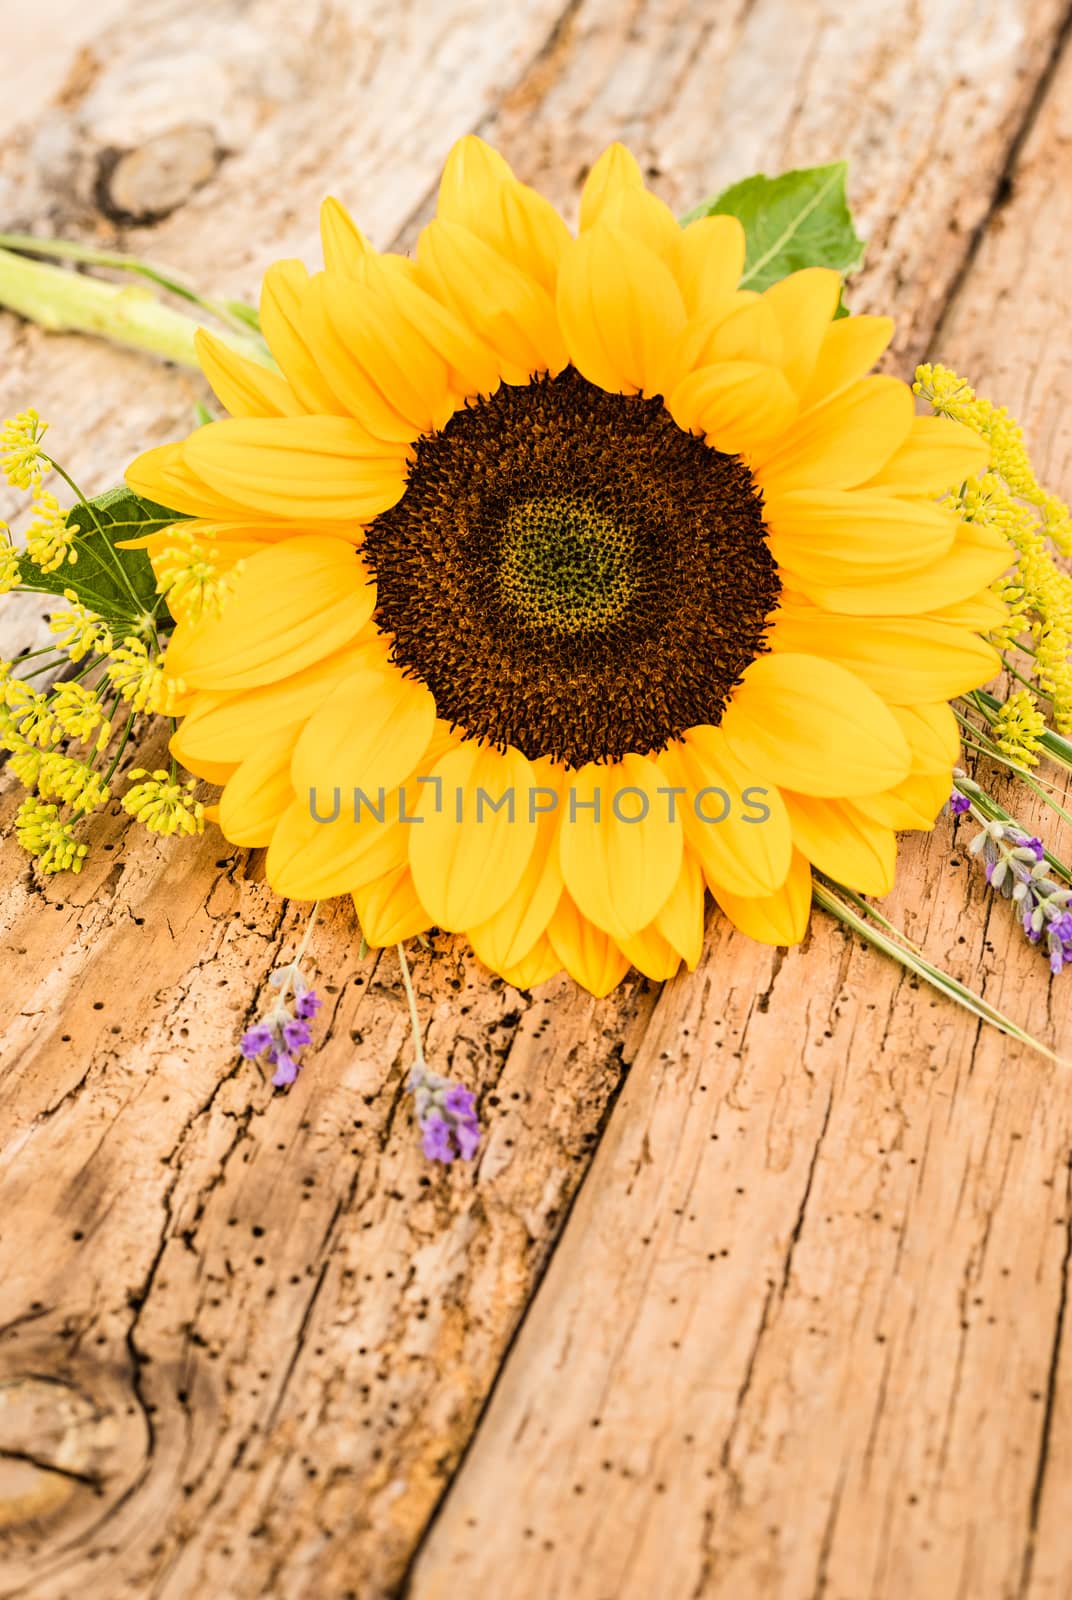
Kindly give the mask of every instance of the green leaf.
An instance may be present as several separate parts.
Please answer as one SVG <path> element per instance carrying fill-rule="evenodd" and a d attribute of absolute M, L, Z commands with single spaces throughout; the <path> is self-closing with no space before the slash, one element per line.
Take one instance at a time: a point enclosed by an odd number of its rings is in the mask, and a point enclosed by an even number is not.
<path fill-rule="evenodd" d="M 707 215 L 726 214 L 737 216 L 744 226 L 747 249 L 741 287 L 761 291 L 798 269 L 816 266 L 829 267 L 848 274 L 861 264 L 865 244 L 855 231 L 846 195 L 847 162 L 839 162 L 824 166 L 794 170 L 772 179 L 761 173 L 736 183 L 716 197 L 699 205 L 682 219 L 683 224 Z M 837 315 L 847 314 L 841 306 Z"/>
<path fill-rule="evenodd" d="M 67 525 L 78 529 L 76 562 L 67 561 L 53 572 L 44 573 L 23 554 L 20 560 L 20 588 L 36 592 L 60 595 L 71 589 L 83 604 L 109 623 L 122 637 L 142 616 L 154 613 L 159 601 L 152 566 L 144 550 L 117 549 L 118 541 L 142 537 L 186 519 L 182 515 L 136 495 L 124 486 L 119 486 L 88 501 L 90 509 L 77 503 L 68 514 Z"/>

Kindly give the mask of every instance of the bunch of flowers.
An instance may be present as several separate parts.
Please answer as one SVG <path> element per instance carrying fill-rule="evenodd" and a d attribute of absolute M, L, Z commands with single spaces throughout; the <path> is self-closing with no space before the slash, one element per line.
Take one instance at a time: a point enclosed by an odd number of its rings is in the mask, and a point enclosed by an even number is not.
<path fill-rule="evenodd" d="M 21 552 L 5 527 L 0 552 L 0 592 L 45 592 L 64 602 L 48 618 L 49 644 L 0 663 L 0 747 L 8 751 L 7 769 L 29 791 L 16 816 L 15 835 L 43 872 L 79 871 L 89 850 L 80 824 L 112 799 L 113 784 L 140 715 L 168 715 L 183 687 L 164 673 L 164 645 L 171 620 L 162 614 L 162 595 L 114 541 L 117 520 L 104 505 L 90 504 L 64 469 L 43 448 L 47 426 L 32 409 L 6 422 L 0 435 L 0 465 L 10 485 L 33 495 L 33 517 Z M 192 782 L 179 782 L 176 762 L 167 770 L 132 770 L 126 777 L 131 786 L 118 801 L 124 810 L 157 835 L 200 833 L 204 825 L 204 805 L 194 797 Z M 66 482 L 77 496 L 75 510 L 65 510 L 44 483 L 53 472 Z M 91 608 L 83 596 L 101 594 L 108 617 Z"/>
<path fill-rule="evenodd" d="M 374 249 L 337 201 L 322 208 L 323 273 L 284 260 L 268 270 L 258 314 L 205 298 L 149 266 L 65 243 L 44 251 L 140 272 L 219 318 L 221 336 L 142 311 L 144 345 L 200 364 L 227 416 L 200 413 L 189 437 L 142 454 L 122 489 L 89 502 L 43 448 L 44 424 L 29 410 L 4 427 L 0 461 L 11 485 L 34 496 L 25 552 L 0 544 L 0 585 L 63 595 L 51 650 L 5 665 L 3 737 L 15 776 L 31 790 L 15 830 L 43 870 L 78 869 L 87 849 L 75 826 L 106 802 L 137 715 L 173 716 L 171 769 L 132 770 L 122 806 L 154 832 L 198 833 L 210 815 L 234 844 L 265 847 L 269 885 L 295 900 L 352 895 L 365 946 L 397 946 L 414 1031 L 415 1061 L 408 1082 L 426 1155 L 443 1163 L 474 1157 L 482 1136 L 472 1091 L 431 1071 L 424 1059 L 404 943 L 434 926 L 464 935 L 489 969 L 525 989 L 561 971 L 600 997 L 632 967 L 659 981 L 699 961 L 707 892 L 739 930 L 771 945 L 800 942 L 814 902 L 997 1027 L 1028 1036 L 915 950 L 868 901 L 892 887 L 899 830 L 932 828 L 948 797 L 960 746 L 1010 771 L 1064 817 L 1039 762 L 1072 763 L 1072 583 L 1058 562 L 1072 552 L 1069 509 L 1038 482 L 1017 423 L 944 366 L 921 365 L 912 385 L 870 371 L 893 336 L 890 318 L 845 315 L 842 278 L 861 258 L 839 166 L 744 181 L 677 221 L 618 144 L 596 161 L 583 188 L 577 234 L 483 142 L 467 137 L 453 151 L 413 262 Z M 1011 898 L 1055 973 L 1068 963 L 1071 871 L 961 774 L 954 811 L 974 811 L 991 887 Z M 244 1057 L 269 1063 L 277 1088 L 295 1082 L 318 1002 L 299 974 L 300 955 L 272 978 L 280 994 L 240 1043 Z M 66 325 L 80 327 L 78 278 L 24 264 L 20 301 L 61 293 Z M 78 499 L 67 513 L 42 482 L 55 470 Z M 223 790 L 209 811 L 194 795 L 198 778 Z M 1004 665 L 1012 688 L 1003 698 L 983 689 Z M 717 819 L 698 800 L 725 797 Z"/>

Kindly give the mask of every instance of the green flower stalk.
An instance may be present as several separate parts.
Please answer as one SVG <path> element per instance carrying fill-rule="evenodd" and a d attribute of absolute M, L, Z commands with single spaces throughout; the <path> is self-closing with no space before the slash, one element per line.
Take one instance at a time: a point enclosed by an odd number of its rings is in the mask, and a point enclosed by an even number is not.
<path fill-rule="evenodd" d="M 194 336 L 202 323 L 190 315 L 165 305 L 152 291 L 139 285 L 119 285 L 29 259 L 0 247 L 0 306 L 20 315 L 48 331 L 94 334 L 190 368 L 199 368 Z M 236 326 L 239 319 L 231 312 L 221 336 L 248 358 L 271 366 L 265 343 L 253 329 Z M 218 313 L 216 306 L 198 299 L 198 303 Z M 33 241 L 33 248 L 43 247 L 49 241 Z"/>

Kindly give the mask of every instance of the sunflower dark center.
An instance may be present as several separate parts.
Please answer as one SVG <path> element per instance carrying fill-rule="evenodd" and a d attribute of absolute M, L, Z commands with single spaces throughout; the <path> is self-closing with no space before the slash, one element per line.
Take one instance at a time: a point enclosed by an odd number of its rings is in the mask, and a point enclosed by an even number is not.
<path fill-rule="evenodd" d="M 441 432 L 419 440 L 403 499 L 367 529 L 366 553 L 378 585 L 377 624 L 393 636 L 392 659 L 432 689 L 440 715 L 469 736 L 573 765 L 659 750 L 690 726 L 717 723 L 743 670 L 760 651 L 779 589 L 756 486 L 743 460 L 714 450 L 676 425 L 659 400 L 608 394 L 569 369 L 559 376 L 506 387 L 456 413 Z"/>

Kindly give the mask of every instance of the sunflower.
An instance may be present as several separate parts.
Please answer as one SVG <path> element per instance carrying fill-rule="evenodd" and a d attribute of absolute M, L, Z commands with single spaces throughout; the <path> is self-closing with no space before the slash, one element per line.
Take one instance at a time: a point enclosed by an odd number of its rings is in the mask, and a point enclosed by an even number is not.
<path fill-rule="evenodd" d="M 948 700 L 993 676 L 998 657 L 983 637 L 1003 615 L 989 588 L 1010 560 L 1003 540 L 955 518 L 938 497 L 987 465 L 980 437 L 955 421 L 917 417 L 907 384 L 869 373 L 893 334 L 885 316 L 838 316 L 840 277 L 827 269 L 800 270 L 760 294 L 739 288 L 746 244 L 737 219 L 711 215 L 681 227 L 619 144 L 597 161 L 583 188 L 578 235 L 487 146 L 468 136 L 453 149 L 414 259 L 375 251 L 335 200 L 322 208 L 323 272 L 279 261 L 264 280 L 261 323 L 279 370 L 256 366 L 204 332 L 198 336 L 203 369 L 230 417 L 138 458 L 127 475 L 133 489 L 196 520 L 182 526 L 235 568 L 220 615 L 179 616 L 165 664 L 184 695 L 172 751 L 193 773 L 222 786 L 217 821 L 234 844 L 267 847 L 266 878 L 279 893 L 305 900 L 350 893 L 370 944 L 402 941 L 434 925 L 465 934 L 479 958 L 514 985 L 530 988 L 563 968 L 595 994 L 607 993 L 632 965 L 659 980 L 699 960 L 707 889 L 734 924 L 756 940 L 791 945 L 807 928 L 813 866 L 859 892 L 883 895 L 894 881 L 895 829 L 929 829 L 947 796 L 959 739 Z"/>

